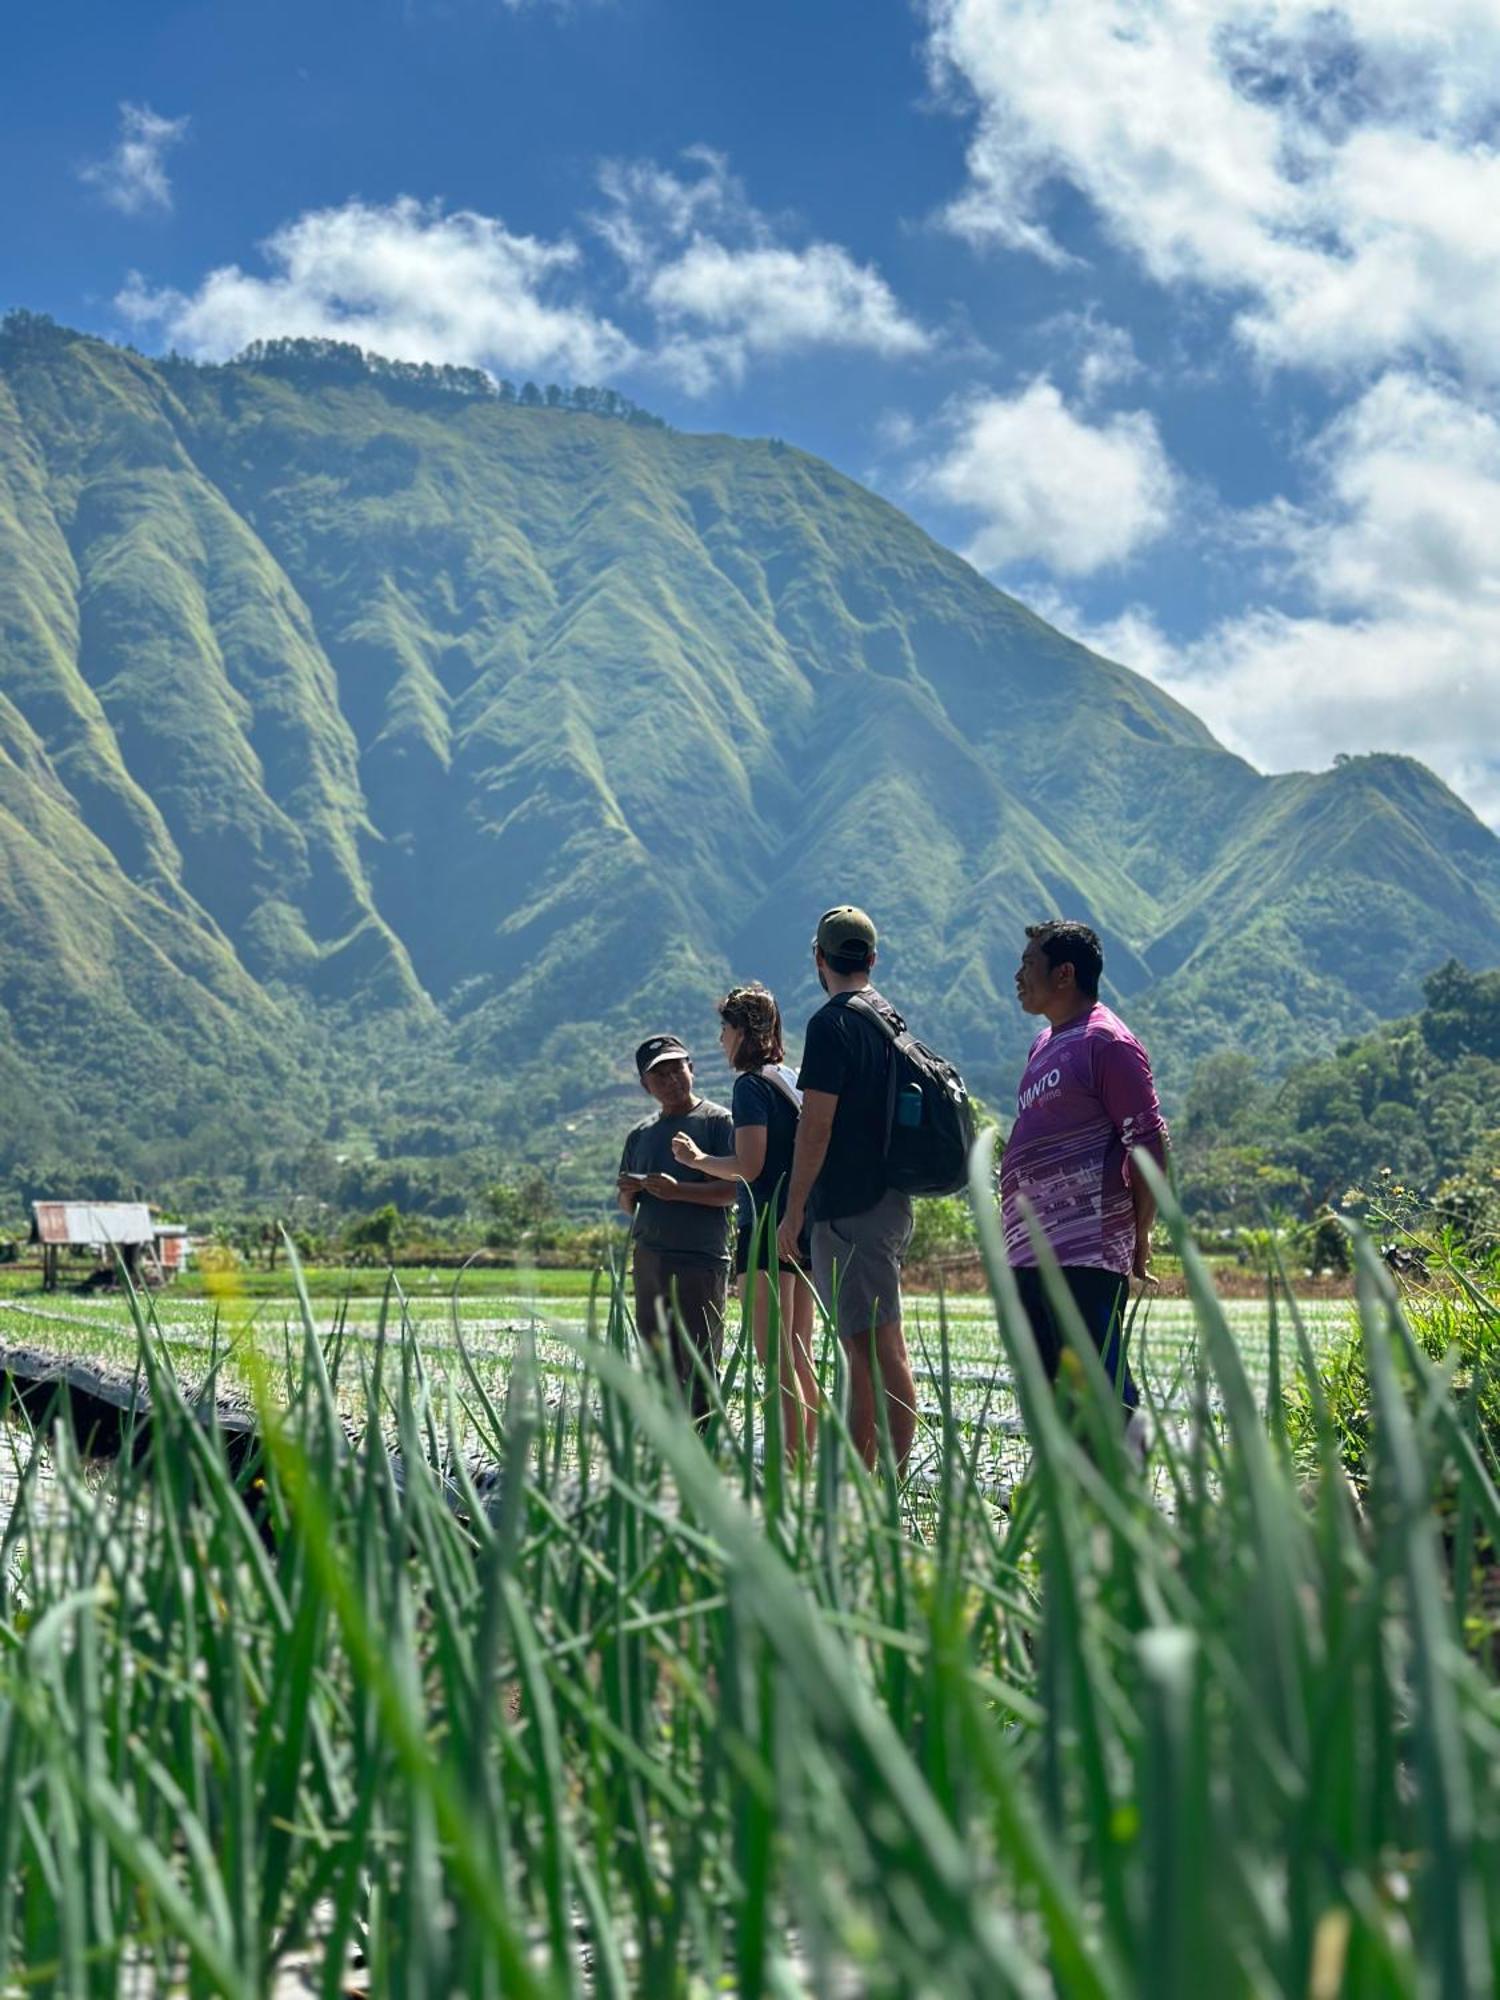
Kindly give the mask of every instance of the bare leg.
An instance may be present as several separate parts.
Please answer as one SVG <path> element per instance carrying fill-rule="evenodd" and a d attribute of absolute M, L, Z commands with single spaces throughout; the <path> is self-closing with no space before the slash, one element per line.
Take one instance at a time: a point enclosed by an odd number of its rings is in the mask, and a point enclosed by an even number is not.
<path fill-rule="evenodd" d="M 914 1438 L 916 1425 L 916 1393 L 901 1321 L 880 1324 L 876 1330 L 876 1351 L 885 1389 L 887 1417 L 898 1473 L 905 1474 Z"/>
<path fill-rule="evenodd" d="M 853 1446 L 866 1465 L 873 1469 L 878 1460 L 878 1434 L 875 1413 L 871 1360 L 868 1344 L 862 1340 L 845 1343 L 845 1350 L 849 1371 L 848 1425 Z"/>
<path fill-rule="evenodd" d="M 784 1454 L 789 1464 L 795 1463 L 804 1443 L 806 1419 L 800 1375 L 796 1369 L 792 1333 L 783 1303 L 778 1334 L 782 1433 Z M 747 1287 L 753 1286 L 752 1327 L 756 1354 L 763 1368 L 767 1365 L 771 1291 L 768 1276 L 765 1272 L 749 1272 L 741 1280 L 742 1297 Z M 767 1383 L 767 1408 L 771 1388 Z"/>
<path fill-rule="evenodd" d="M 876 1325 L 874 1336 L 875 1364 L 879 1374 L 897 1473 L 905 1472 L 915 1432 L 915 1389 L 900 1320 Z M 879 1434 L 875 1403 L 876 1383 L 871 1368 L 870 1342 L 865 1338 L 846 1343 L 850 1370 L 850 1428 L 852 1441 L 867 1465 L 874 1469 L 879 1462 Z"/>
<path fill-rule="evenodd" d="M 813 1360 L 812 1339 L 815 1299 L 810 1285 L 793 1272 L 783 1270 L 780 1275 L 783 1329 L 789 1329 L 792 1359 L 804 1406 L 804 1446 L 810 1458 L 815 1449 L 820 1393 Z"/>

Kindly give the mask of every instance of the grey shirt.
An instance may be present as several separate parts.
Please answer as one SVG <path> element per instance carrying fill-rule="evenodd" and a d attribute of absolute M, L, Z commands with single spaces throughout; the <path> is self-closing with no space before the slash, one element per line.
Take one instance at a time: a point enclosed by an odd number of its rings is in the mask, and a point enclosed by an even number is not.
<path fill-rule="evenodd" d="M 669 1118 L 659 1112 L 641 1122 L 627 1136 L 621 1158 L 620 1173 L 664 1172 L 685 1183 L 706 1184 L 711 1178 L 677 1162 L 670 1147 L 673 1136 L 685 1132 L 707 1155 L 731 1155 L 734 1151 L 734 1126 L 730 1110 L 709 1100 L 699 1099 L 687 1113 Z M 729 1262 L 735 1206 L 717 1207 L 666 1201 L 644 1193 L 636 1203 L 632 1233 L 634 1241 L 659 1253 L 691 1261 Z"/>

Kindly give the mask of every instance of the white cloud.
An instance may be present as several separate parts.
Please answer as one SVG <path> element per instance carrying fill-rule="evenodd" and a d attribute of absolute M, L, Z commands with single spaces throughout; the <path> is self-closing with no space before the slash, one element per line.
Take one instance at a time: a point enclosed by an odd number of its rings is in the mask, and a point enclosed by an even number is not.
<path fill-rule="evenodd" d="M 1046 343 L 1054 372 L 1063 362 L 1074 372 L 1081 397 L 1091 403 L 1106 391 L 1141 376 L 1143 368 L 1129 330 L 1106 319 L 1092 305 L 1084 311 L 1065 311 L 1041 323 L 1036 332 Z"/>
<path fill-rule="evenodd" d="M 120 104 L 121 135 L 113 151 L 106 158 L 86 164 L 80 171 L 81 180 L 98 189 L 104 201 L 129 216 L 171 210 L 172 192 L 164 161 L 168 150 L 185 136 L 189 123 L 188 117 L 166 118 L 154 112 L 148 105 Z"/>
<path fill-rule="evenodd" d="M 1201 714 L 1230 745 L 1269 769 L 1323 767 L 1337 752 L 1399 748 L 1430 763 L 1492 821 L 1500 821 L 1500 422 L 1446 385 L 1402 372 L 1384 377 L 1331 424 L 1312 449 L 1318 476 L 1317 508 L 1280 511 L 1285 577 L 1305 592 L 1306 610 L 1253 609 L 1187 643 L 1175 644 L 1140 606 L 1091 626 L 1056 599 L 1045 612 L 1099 650 L 1152 676 Z M 1258 515 L 1252 529 L 1262 542 L 1275 512 Z"/>
<path fill-rule="evenodd" d="M 1059 574 L 1080 575 L 1123 562 L 1166 530 L 1172 516 L 1177 481 L 1149 413 L 1128 411 L 1094 424 L 1076 416 L 1050 381 L 1039 377 L 1014 397 L 976 396 L 950 412 L 948 446 L 915 474 L 918 488 L 979 517 L 981 523 L 964 551 L 977 566 L 993 571 L 1024 562 L 1040 562 Z"/>
<path fill-rule="evenodd" d="M 647 366 L 669 375 L 695 394 L 723 380 L 740 381 L 753 362 L 821 349 L 859 349 L 897 358 L 923 353 L 931 336 L 905 313 L 881 275 L 835 243 L 789 244 L 748 201 L 721 155 L 695 147 L 678 173 L 647 163 L 606 164 L 599 175 L 607 206 L 588 221 L 624 265 L 626 298 L 651 321 L 652 337 L 639 346 L 589 303 L 583 258 L 575 242 L 514 234 L 498 218 L 403 197 L 384 207 L 356 200 L 296 217 L 265 240 L 263 273 L 231 264 L 212 269 L 192 292 L 157 288 L 133 272 L 115 303 L 134 325 L 152 327 L 191 355 L 212 359 L 236 352 L 255 338 L 335 337 L 401 358 L 599 379 Z"/>
<path fill-rule="evenodd" d="M 1247 756 L 1271 768 L 1323 763 L 1340 750 L 1400 748 L 1424 757 L 1494 818 L 1500 810 L 1500 556 L 1500 428 L 1492 401 L 1500 375 L 1500 1 L 1288 0 L 927 0 L 934 70 L 972 124 L 967 180 L 946 218 L 971 239 L 1065 261 L 1049 227 L 1059 189 L 1082 195 L 1103 235 L 1160 286 L 1218 297 L 1235 313 L 1236 334 L 1262 364 L 1322 370 L 1352 399 L 1304 454 L 1307 496 L 1279 499 L 1235 520 L 1248 607 L 1195 638 L 1175 644 L 1139 606 L 1082 636 L 1170 686 Z"/>
<path fill-rule="evenodd" d="M 866 349 L 891 359 L 920 354 L 930 345 L 927 334 L 903 312 L 886 282 L 871 267 L 858 265 L 841 246 L 816 242 L 799 250 L 771 246 L 738 248 L 698 238 L 677 258 L 656 269 L 644 285 L 644 296 L 669 332 L 668 354 L 687 360 L 697 349 L 709 366 L 737 379 L 751 360 L 819 347 Z"/>
<path fill-rule="evenodd" d="M 1082 192 L 1106 233 L 1161 284 L 1200 284 L 1241 303 L 1240 335 L 1267 359 L 1341 371 L 1425 354 L 1489 380 L 1500 373 L 1493 328 L 1500 315 L 1500 162 L 1491 143 L 1500 106 L 1500 7 L 1492 0 L 1431 0 L 1419 10 L 1376 0 L 1165 0 L 928 0 L 934 68 L 974 118 L 967 185 L 947 213 L 964 234 L 1061 261 L 1067 253 L 1047 229 L 1048 190 L 1059 182 Z"/>
<path fill-rule="evenodd" d="M 1329 426 L 1315 452 L 1332 504 L 1332 517 L 1308 536 L 1299 553 L 1300 567 L 1309 585 L 1329 607 L 1440 618 L 1456 603 L 1500 614 L 1500 424 L 1493 413 L 1456 394 L 1450 385 L 1405 373 L 1385 375 Z M 1490 669 L 1500 683 L 1499 650 L 1491 655 Z"/>
<path fill-rule="evenodd" d="M 670 249 L 712 228 L 747 234 L 761 223 L 738 178 L 731 174 L 726 156 L 704 145 L 687 147 L 681 157 L 688 171 L 677 173 L 650 161 L 605 161 L 597 177 L 608 206 L 591 218 L 594 227 L 637 280 L 648 276 Z"/>
<path fill-rule="evenodd" d="M 700 146 L 684 156 L 693 172 L 679 175 L 649 162 L 610 163 L 599 181 L 609 205 L 594 224 L 627 268 L 633 290 L 654 315 L 661 336 L 657 362 L 693 393 L 705 393 L 718 379 L 740 380 L 753 361 L 821 348 L 858 349 L 903 359 L 929 350 L 932 338 L 902 307 L 883 276 L 839 245 L 817 240 L 797 246 L 787 243 L 767 219 L 751 206 L 722 156 Z"/>
<path fill-rule="evenodd" d="M 907 410 L 892 408 L 881 412 L 876 419 L 874 429 L 875 441 L 882 451 L 908 455 L 918 440 L 918 426 L 915 418 Z"/>
<path fill-rule="evenodd" d="M 255 339 L 282 336 L 339 338 L 397 358 L 595 379 L 620 371 L 634 356 L 630 341 L 610 321 L 559 295 L 579 260 L 575 245 L 511 234 L 498 219 L 469 211 L 452 212 L 404 196 L 386 207 L 355 202 L 308 213 L 278 229 L 262 246 L 271 276 L 255 276 L 232 264 L 212 270 L 192 294 L 152 289 L 135 273 L 116 302 L 133 323 L 154 325 L 176 345 L 194 356 L 221 359 Z"/>

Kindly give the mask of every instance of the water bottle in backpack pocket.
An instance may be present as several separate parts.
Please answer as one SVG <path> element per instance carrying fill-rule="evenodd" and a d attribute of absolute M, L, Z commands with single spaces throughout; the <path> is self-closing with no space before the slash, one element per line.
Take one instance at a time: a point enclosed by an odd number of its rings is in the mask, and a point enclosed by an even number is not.
<path fill-rule="evenodd" d="M 920 1128 L 923 1118 L 924 1099 L 921 1086 L 909 1081 L 898 1085 L 895 1102 L 894 1126 L 909 1129 Z"/>

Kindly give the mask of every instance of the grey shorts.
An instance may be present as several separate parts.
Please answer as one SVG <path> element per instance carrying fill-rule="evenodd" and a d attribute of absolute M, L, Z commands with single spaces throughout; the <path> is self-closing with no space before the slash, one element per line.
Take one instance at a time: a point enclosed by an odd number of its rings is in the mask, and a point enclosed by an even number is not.
<path fill-rule="evenodd" d="M 913 1230 L 913 1211 L 909 1195 L 889 1189 L 873 1207 L 854 1216 L 814 1221 L 811 1231 L 811 1264 L 814 1286 L 842 1341 L 868 1339 L 872 1326 L 901 1320 L 900 1272 Z"/>

